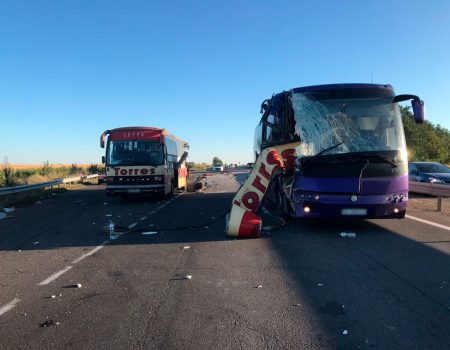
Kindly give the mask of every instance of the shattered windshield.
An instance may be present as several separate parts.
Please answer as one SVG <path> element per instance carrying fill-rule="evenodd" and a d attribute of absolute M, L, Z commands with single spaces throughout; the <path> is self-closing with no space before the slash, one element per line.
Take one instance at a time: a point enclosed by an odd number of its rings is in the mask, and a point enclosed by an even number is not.
<path fill-rule="evenodd" d="M 327 151 L 326 154 L 340 154 L 354 152 L 390 151 L 394 150 L 401 151 L 401 158 L 406 156 L 406 149 L 401 118 L 398 105 L 392 102 L 392 97 L 372 98 L 358 98 L 318 100 L 305 93 L 293 93 L 292 98 L 292 104 L 294 112 L 296 134 L 300 136 L 301 144 L 296 151 L 299 156 L 313 156 L 335 145 L 340 145 Z"/>
<path fill-rule="evenodd" d="M 109 143 L 107 154 L 107 164 L 111 166 L 118 165 L 150 165 L 155 166 L 163 164 L 164 157 L 163 148 L 159 142 L 151 141 L 125 140 L 114 140 Z"/>

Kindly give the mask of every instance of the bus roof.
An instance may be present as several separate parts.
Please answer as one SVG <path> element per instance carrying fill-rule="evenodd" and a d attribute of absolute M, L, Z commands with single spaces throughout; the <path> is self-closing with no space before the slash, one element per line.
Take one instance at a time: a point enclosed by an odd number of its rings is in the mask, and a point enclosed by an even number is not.
<path fill-rule="evenodd" d="M 392 86 L 388 84 L 373 84 L 351 83 L 345 84 L 330 84 L 310 86 L 295 88 L 291 90 L 294 93 L 309 93 L 316 96 L 318 99 L 351 98 L 393 97 L 395 96 L 394 90 Z"/>
<path fill-rule="evenodd" d="M 107 130 L 101 135 L 100 143 L 102 148 L 103 148 L 105 136 L 109 134 L 113 138 L 114 138 L 113 134 L 116 134 L 120 132 L 126 132 L 130 133 L 135 132 L 142 132 L 147 135 L 136 135 L 141 139 L 153 139 L 157 138 L 161 135 L 168 136 L 176 141 L 184 144 L 184 146 L 188 146 L 187 142 L 169 133 L 166 129 L 162 128 L 141 126 L 132 126 L 128 127 L 123 127 Z M 134 135 L 130 135 L 131 137 Z"/>

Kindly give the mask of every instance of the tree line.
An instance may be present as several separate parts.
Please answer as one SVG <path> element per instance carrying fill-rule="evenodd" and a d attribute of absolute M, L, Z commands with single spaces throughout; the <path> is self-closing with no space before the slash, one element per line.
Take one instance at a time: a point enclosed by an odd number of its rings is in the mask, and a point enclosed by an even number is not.
<path fill-rule="evenodd" d="M 408 151 L 409 161 L 433 161 L 446 164 L 450 164 L 450 131 L 438 124 L 436 125 L 428 121 L 421 125 L 415 123 L 412 113 L 409 107 L 400 107 Z"/>

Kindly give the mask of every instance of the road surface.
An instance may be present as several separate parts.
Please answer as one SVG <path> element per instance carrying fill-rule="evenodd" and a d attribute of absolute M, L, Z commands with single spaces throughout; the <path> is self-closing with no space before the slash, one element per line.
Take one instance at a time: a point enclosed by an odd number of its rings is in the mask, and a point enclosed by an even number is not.
<path fill-rule="evenodd" d="M 165 200 L 107 198 L 101 185 L 94 185 L 42 200 L 37 204 L 15 209 L 12 218 L 0 220 L 0 349 L 361 349 L 450 349 L 450 217 L 428 210 L 411 207 L 405 220 L 390 220 L 289 222 L 281 229 L 265 234 L 259 239 L 241 240 L 226 238 L 223 214 L 229 209 L 234 193 L 247 174 L 234 173 L 208 175 L 209 188 L 199 193 L 179 193 Z M 120 228 L 131 227 L 131 232 L 110 240 L 104 229 L 111 219 Z M 355 232 L 356 238 L 342 238 L 340 232 Z"/>

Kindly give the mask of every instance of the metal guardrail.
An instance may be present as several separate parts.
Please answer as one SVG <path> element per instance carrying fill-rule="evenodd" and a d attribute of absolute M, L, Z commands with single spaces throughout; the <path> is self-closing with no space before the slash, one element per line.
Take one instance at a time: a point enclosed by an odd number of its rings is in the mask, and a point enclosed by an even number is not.
<path fill-rule="evenodd" d="M 0 196 L 7 195 L 39 189 L 43 188 L 50 187 L 57 185 L 69 183 L 82 182 L 88 179 L 94 178 L 98 177 L 98 174 L 87 175 L 83 176 L 67 178 L 57 180 L 41 183 L 29 185 L 16 186 L 12 187 L 0 188 Z"/>
<path fill-rule="evenodd" d="M 438 197 L 438 201 L 437 210 L 442 213 L 443 210 L 443 197 L 450 197 L 450 185 L 441 184 L 427 183 L 418 182 L 410 181 L 409 184 L 409 192 L 425 194 L 433 196 Z"/>

